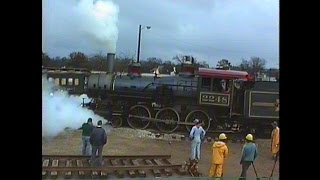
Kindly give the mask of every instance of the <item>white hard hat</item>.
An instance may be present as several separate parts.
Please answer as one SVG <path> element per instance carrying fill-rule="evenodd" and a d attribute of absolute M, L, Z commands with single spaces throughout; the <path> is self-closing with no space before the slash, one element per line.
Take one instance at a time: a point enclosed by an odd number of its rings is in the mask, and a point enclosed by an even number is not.
<path fill-rule="evenodd" d="M 222 132 L 219 136 L 219 140 L 223 140 L 227 139 L 226 135 L 223 133 Z"/>
<path fill-rule="evenodd" d="M 200 120 L 199 119 L 195 119 L 194 122 L 195 124 L 199 124 L 200 122 Z"/>

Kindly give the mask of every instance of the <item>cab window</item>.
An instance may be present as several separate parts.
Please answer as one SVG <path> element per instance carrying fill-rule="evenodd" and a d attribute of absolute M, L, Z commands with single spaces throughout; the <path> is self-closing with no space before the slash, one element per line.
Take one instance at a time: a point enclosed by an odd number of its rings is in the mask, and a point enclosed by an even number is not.
<path fill-rule="evenodd" d="M 79 80 L 80 79 L 76 78 L 74 80 L 74 85 L 77 86 L 79 85 Z"/>
<path fill-rule="evenodd" d="M 61 81 L 61 85 L 66 85 L 66 78 L 62 78 Z"/>
<path fill-rule="evenodd" d="M 207 78 L 203 77 L 201 83 L 201 90 L 204 91 L 210 91 L 211 83 L 211 78 Z"/>
<path fill-rule="evenodd" d="M 73 78 L 68 78 L 68 85 L 73 85 Z"/>
<path fill-rule="evenodd" d="M 226 93 L 230 92 L 232 85 L 231 87 L 232 83 L 231 85 L 231 80 L 225 79 L 214 79 L 213 82 L 213 91 Z"/>
<path fill-rule="evenodd" d="M 55 78 L 54 83 L 55 81 L 55 85 L 59 86 L 60 84 L 59 85 L 60 80 L 59 82 L 60 79 L 59 78 Z"/>

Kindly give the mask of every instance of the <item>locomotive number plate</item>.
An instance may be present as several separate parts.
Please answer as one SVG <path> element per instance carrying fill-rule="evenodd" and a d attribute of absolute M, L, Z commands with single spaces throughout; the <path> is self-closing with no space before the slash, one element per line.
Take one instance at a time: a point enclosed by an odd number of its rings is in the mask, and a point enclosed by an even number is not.
<path fill-rule="evenodd" d="M 223 106 L 229 106 L 230 102 L 230 95 L 228 94 L 216 93 L 204 92 L 200 92 L 199 103 L 202 104 L 214 105 Z"/>

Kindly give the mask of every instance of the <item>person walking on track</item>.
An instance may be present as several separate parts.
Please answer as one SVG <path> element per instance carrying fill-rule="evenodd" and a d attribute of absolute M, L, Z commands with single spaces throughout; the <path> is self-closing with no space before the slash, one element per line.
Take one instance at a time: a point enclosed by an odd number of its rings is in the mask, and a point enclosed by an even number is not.
<path fill-rule="evenodd" d="M 274 159 L 275 159 L 278 154 L 279 150 L 280 136 L 280 130 L 276 121 L 275 120 L 272 124 L 273 128 L 273 130 L 271 134 L 271 152 Z"/>
<path fill-rule="evenodd" d="M 193 160 L 200 160 L 200 149 L 201 143 L 204 138 L 206 132 L 205 131 L 202 127 L 201 125 L 202 123 L 198 120 L 200 119 L 195 119 L 194 121 L 195 125 L 192 128 L 189 136 L 192 141 L 191 144 L 191 155 L 190 159 Z"/>
<path fill-rule="evenodd" d="M 223 173 L 223 170 L 224 160 L 228 155 L 228 148 L 226 144 L 227 136 L 223 133 L 222 132 L 219 136 L 219 141 L 214 142 L 212 148 L 212 156 L 211 167 L 209 173 L 209 177 L 215 178 L 216 177 L 222 177 Z"/>
<path fill-rule="evenodd" d="M 92 152 L 90 162 L 91 165 L 95 165 L 96 163 L 96 154 L 98 150 L 98 162 L 99 166 L 101 166 L 103 165 L 102 160 L 102 155 L 103 147 L 107 142 L 107 136 L 105 131 L 103 127 L 102 129 L 102 122 L 100 119 L 97 124 L 97 127 L 94 128 L 90 136 L 90 142 L 92 146 Z"/>
<path fill-rule="evenodd" d="M 90 140 L 89 142 L 90 138 L 90 135 L 94 127 L 93 126 L 92 122 L 92 118 L 88 118 L 87 122 L 82 124 L 82 127 L 80 128 L 82 131 L 82 155 L 90 155 L 91 153 L 91 149 Z"/>
<path fill-rule="evenodd" d="M 242 150 L 242 154 L 241 158 L 240 163 L 242 166 L 242 171 L 240 177 L 240 179 L 245 179 L 246 177 L 246 173 L 251 164 L 254 162 L 258 154 L 258 151 L 256 145 L 253 141 L 253 135 L 251 134 L 247 134 L 246 139 L 245 137 L 246 142 L 243 147 Z"/>

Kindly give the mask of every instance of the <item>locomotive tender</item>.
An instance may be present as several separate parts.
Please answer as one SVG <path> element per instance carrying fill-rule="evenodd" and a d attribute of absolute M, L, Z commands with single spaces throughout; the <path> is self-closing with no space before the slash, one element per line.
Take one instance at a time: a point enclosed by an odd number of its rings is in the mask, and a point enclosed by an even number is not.
<path fill-rule="evenodd" d="M 107 115 L 108 120 L 111 120 L 115 127 L 120 127 L 126 121 L 130 127 L 137 129 L 145 129 L 149 127 L 153 124 L 162 132 L 169 133 L 173 132 L 179 128 L 185 127 L 189 132 L 193 124 L 193 120 L 196 118 L 201 120 L 203 128 L 208 131 L 219 131 L 234 130 L 233 127 L 237 126 L 243 131 L 249 131 L 252 133 L 265 131 L 270 132 L 270 123 L 279 120 L 279 82 L 258 82 L 251 78 L 247 72 L 241 71 L 201 68 L 196 68 L 192 57 L 186 57 L 185 61 L 181 64 L 181 72 L 177 75 L 144 74 L 140 72 L 140 64 L 134 63 L 129 65 L 127 74 L 114 74 L 113 69 L 115 54 L 107 53 L 108 68 L 107 72 L 88 72 L 84 70 L 77 71 L 73 70 L 79 74 L 80 79 L 83 83 L 78 82 L 73 92 L 71 89 L 70 93 L 78 93 L 83 90 L 92 100 L 88 105 L 92 109 L 99 115 Z M 47 74 L 48 78 L 53 78 L 58 82 L 59 80 L 51 75 Z"/>

